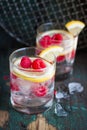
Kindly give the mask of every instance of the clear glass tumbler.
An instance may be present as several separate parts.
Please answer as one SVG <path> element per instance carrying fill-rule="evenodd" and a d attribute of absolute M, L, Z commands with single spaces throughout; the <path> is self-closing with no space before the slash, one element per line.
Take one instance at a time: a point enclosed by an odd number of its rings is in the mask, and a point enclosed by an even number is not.
<path fill-rule="evenodd" d="M 28 114 L 33 114 L 42 112 L 49 109 L 52 106 L 54 97 L 54 89 L 55 67 L 56 63 L 55 59 L 55 55 L 52 63 L 40 57 L 39 54 L 37 56 L 38 49 L 34 47 L 25 47 L 27 48 L 22 48 L 14 51 L 10 56 L 9 58 L 10 66 L 10 73 L 11 97 L 10 96 L 12 106 L 17 110 Z"/>
<path fill-rule="evenodd" d="M 67 84 L 67 80 L 72 76 L 73 72 L 73 66 L 75 58 L 76 50 L 77 48 L 78 36 L 74 36 L 69 32 L 64 28 L 66 27 L 61 26 L 56 23 L 48 22 L 50 23 L 46 23 L 41 25 L 37 28 L 37 32 L 36 43 L 38 50 L 40 50 L 40 51 L 51 46 L 58 46 L 62 48 L 62 52 L 56 56 L 56 76 L 57 86 L 56 84 L 55 88 L 57 91 L 55 97 L 59 99 L 57 100 L 59 103 L 61 98 L 66 98 L 70 95 L 68 95 L 68 91 L 64 91 L 68 89 Z M 59 111 L 57 110 L 56 109 L 56 113 L 60 116 L 63 116 L 63 113 L 65 117 L 68 114 L 64 112 L 62 108 L 59 104 L 57 104 L 57 108 L 59 107 Z"/>
<path fill-rule="evenodd" d="M 73 65 L 75 58 L 76 50 L 77 46 L 78 36 L 75 36 L 75 37 L 70 33 L 66 30 L 60 29 L 59 30 L 59 26 L 57 24 L 53 23 L 47 23 L 40 25 L 37 30 L 37 33 L 36 42 L 38 50 L 40 50 L 40 51 L 50 46 L 59 46 L 63 48 L 63 51 L 59 54 L 58 55 L 56 58 L 57 65 L 56 68 L 57 68 L 56 70 L 57 82 L 58 80 L 60 81 L 68 78 L 72 73 L 73 69 Z"/>

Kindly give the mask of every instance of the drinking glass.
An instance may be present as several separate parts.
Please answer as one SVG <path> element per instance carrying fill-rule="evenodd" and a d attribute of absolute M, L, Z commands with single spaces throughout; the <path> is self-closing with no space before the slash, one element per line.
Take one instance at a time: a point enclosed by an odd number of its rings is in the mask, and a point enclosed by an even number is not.
<path fill-rule="evenodd" d="M 37 32 L 36 43 L 38 50 L 40 50 L 40 51 L 48 47 L 53 46 L 58 46 L 63 49 L 62 50 L 58 56 L 56 56 L 56 80 L 55 93 L 55 97 L 57 102 L 55 106 L 55 113 L 59 116 L 67 116 L 67 113 L 63 108 L 61 104 L 62 99 L 70 99 L 68 84 L 71 76 L 72 76 L 73 72 L 73 66 L 75 58 L 76 50 L 77 48 L 78 36 L 74 36 L 69 32 L 61 25 L 61 26 L 56 23 L 48 22 L 50 23 L 45 23 L 41 25 L 37 28 Z"/>
<path fill-rule="evenodd" d="M 9 58 L 10 66 L 10 74 L 11 94 L 11 98 L 10 96 L 12 107 L 21 112 L 23 112 L 29 114 L 33 114 L 42 112 L 49 109 L 52 106 L 54 97 L 54 85 L 55 79 L 54 81 L 55 73 L 55 68 L 56 62 L 54 54 L 52 60 L 52 63 L 49 62 L 49 60 L 42 59 L 39 55 L 38 53 L 37 55 L 38 49 L 35 47 L 27 47 L 25 48 L 21 48 L 16 50 L 11 54 Z"/>

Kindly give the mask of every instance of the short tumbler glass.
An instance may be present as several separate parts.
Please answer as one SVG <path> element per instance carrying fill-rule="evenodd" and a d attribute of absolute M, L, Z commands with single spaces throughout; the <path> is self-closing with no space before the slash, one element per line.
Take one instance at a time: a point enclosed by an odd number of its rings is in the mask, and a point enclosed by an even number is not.
<path fill-rule="evenodd" d="M 75 58 L 76 51 L 77 47 L 78 35 L 77 36 L 73 36 L 64 26 L 61 26 L 61 24 L 49 22 L 50 23 L 45 23 L 39 26 L 37 29 L 36 45 L 39 51 L 46 49 L 44 48 L 46 48 L 54 46 L 56 47 L 57 46 L 61 50 L 60 53 L 59 52 L 57 56 L 56 54 L 56 81 L 55 92 L 55 96 L 57 103 L 55 109 L 55 113 L 59 116 L 67 116 L 67 112 L 63 109 L 62 104 L 64 103 L 61 103 L 63 99 L 70 100 L 69 86 L 68 88 L 68 86 L 70 82 L 70 80 L 73 74 L 73 66 Z M 70 112 L 70 108 L 69 106 L 69 110 Z"/>
<path fill-rule="evenodd" d="M 52 63 L 51 61 L 51 63 L 43 58 L 43 60 L 39 55 L 39 53 L 37 56 L 38 49 L 34 47 L 27 47 L 25 48 L 21 48 L 17 50 L 16 50 L 11 54 L 9 58 L 10 66 L 10 83 L 11 89 L 10 87 L 11 94 L 11 98 L 10 96 L 12 106 L 17 110 L 28 114 L 33 114 L 43 112 L 46 110 L 47 110 L 52 106 L 54 97 L 54 88 L 55 70 L 55 64 L 56 66 L 55 56 L 53 56 L 54 58 Z M 43 68 L 41 65 L 41 64 L 45 64 Z M 29 67 L 27 65 L 29 60 Z M 38 66 L 39 63 L 39 68 Z"/>

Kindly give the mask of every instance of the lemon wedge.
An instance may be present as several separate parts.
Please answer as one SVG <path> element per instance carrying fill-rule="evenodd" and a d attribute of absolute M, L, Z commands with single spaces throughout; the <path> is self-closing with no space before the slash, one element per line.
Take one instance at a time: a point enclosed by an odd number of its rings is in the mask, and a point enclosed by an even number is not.
<path fill-rule="evenodd" d="M 68 31 L 74 35 L 75 36 L 79 35 L 81 31 L 82 31 L 85 26 L 85 24 L 81 21 L 77 20 L 73 20 L 65 24 L 65 26 L 68 30 Z"/>
<path fill-rule="evenodd" d="M 54 60 L 54 56 L 56 58 L 59 54 L 60 56 L 60 54 L 63 50 L 63 48 L 59 46 L 51 46 L 47 48 L 42 51 L 39 55 L 41 57 L 50 62 L 53 62 Z"/>

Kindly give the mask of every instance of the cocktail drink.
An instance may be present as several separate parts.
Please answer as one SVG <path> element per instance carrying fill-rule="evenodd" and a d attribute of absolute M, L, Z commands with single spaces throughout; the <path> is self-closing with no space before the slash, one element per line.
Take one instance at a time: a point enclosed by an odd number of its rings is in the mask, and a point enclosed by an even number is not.
<path fill-rule="evenodd" d="M 75 57 L 76 50 L 77 46 L 78 36 L 75 36 L 75 37 L 69 32 L 64 30 L 58 29 L 59 28 L 55 25 L 51 23 L 47 23 L 42 25 L 38 28 L 38 31 L 36 41 L 38 50 L 42 50 L 50 46 L 56 46 L 60 47 L 61 51 L 60 50 L 60 54 L 56 55 L 56 60 L 57 64 L 56 69 L 56 73 L 57 81 L 63 80 L 68 78 L 72 73 L 73 69 L 73 65 Z"/>
<path fill-rule="evenodd" d="M 52 106 L 54 95 L 54 87 L 55 69 L 55 56 L 53 55 L 51 62 L 48 60 L 44 60 L 44 58 L 41 58 L 40 55 L 37 55 L 37 49 L 33 47 L 29 47 L 25 48 L 22 48 L 15 51 L 11 54 L 9 59 L 10 63 L 10 75 L 11 93 L 11 103 L 13 107 L 14 108 L 19 111 L 26 113 L 31 114 L 42 112 L 45 110 L 46 110 Z"/>
<path fill-rule="evenodd" d="M 57 102 L 55 106 L 55 113 L 59 116 L 67 116 L 67 113 L 63 108 L 60 103 L 60 99 L 69 99 L 69 92 L 68 86 L 70 81 L 70 77 L 72 77 L 73 70 L 73 66 L 75 58 L 76 50 L 77 48 L 78 36 L 81 31 L 85 26 L 85 24 L 83 22 L 79 21 L 71 21 L 65 25 L 66 27 L 65 29 L 65 27 L 61 29 L 61 27 L 57 25 L 59 24 L 53 23 L 46 23 L 41 25 L 37 28 L 37 32 L 36 43 L 38 50 L 43 52 L 43 50 L 50 50 L 56 57 L 56 77 L 57 85 L 55 87 L 56 91 L 55 96 L 57 100 Z M 68 91 L 64 91 L 64 90 L 68 90 Z M 57 49 L 58 51 L 58 53 L 57 54 Z M 60 48 L 58 49 L 56 48 Z M 46 49 L 47 48 L 49 49 Z M 46 58 L 47 60 L 47 57 Z"/>

